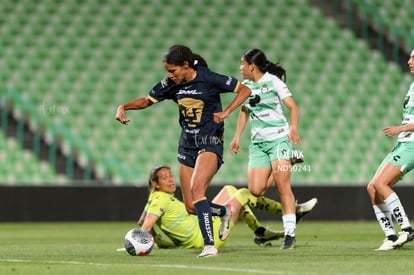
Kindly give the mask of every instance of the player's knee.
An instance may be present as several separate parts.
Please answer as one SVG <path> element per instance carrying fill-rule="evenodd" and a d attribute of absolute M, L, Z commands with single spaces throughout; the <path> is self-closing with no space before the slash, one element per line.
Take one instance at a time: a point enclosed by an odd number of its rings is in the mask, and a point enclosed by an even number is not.
<path fill-rule="evenodd" d="M 251 195 L 250 191 L 246 188 L 242 188 L 238 189 L 234 196 L 235 196 L 241 205 L 243 205 L 247 204 Z"/>
<path fill-rule="evenodd" d="M 367 188 L 367 189 L 371 189 L 375 190 L 384 183 L 380 182 L 382 181 L 377 179 L 379 178 L 375 178 L 373 179 L 368 183 Z"/>
<path fill-rule="evenodd" d="M 263 194 L 263 190 L 261 189 L 256 188 L 252 187 L 249 187 L 248 191 L 252 194 L 252 195 L 257 197 L 262 195 Z"/>
<path fill-rule="evenodd" d="M 366 188 L 368 193 L 371 193 L 373 190 L 373 188 L 370 183 L 369 183 Z"/>
<path fill-rule="evenodd" d="M 367 186 L 367 192 L 372 204 L 377 204 L 377 191 L 376 186 L 374 182 L 370 182 Z"/>
<path fill-rule="evenodd" d="M 367 191 L 369 195 L 375 194 L 375 182 L 371 181 L 367 186 Z"/>
<path fill-rule="evenodd" d="M 237 188 L 231 185 L 225 185 L 223 188 L 226 190 L 230 197 L 231 196 L 232 196 L 238 191 Z"/>
<path fill-rule="evenodd" d="M 240 188 L 238 191 L 240 194 L 247 195 L 251 194 L 249 190 L 246 188 Z"/>

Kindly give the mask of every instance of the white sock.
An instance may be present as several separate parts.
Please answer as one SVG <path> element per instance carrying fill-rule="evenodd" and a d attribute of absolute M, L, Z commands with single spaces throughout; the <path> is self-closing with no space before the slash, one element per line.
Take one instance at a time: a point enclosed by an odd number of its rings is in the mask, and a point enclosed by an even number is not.
<path fill-rule="evenodd" d="M 385 235 L 385 236 L 396 235 L 396 233 L 393 225 L 391 213 L 385 204 L 380 204 L 378 205 L 373 205 L 373 209 L 378 222 Z"/>
<path fill-rule="evenodd" d="M 284 233 L 286 237 L 286 235 L 295 236 L 296 224 L 296 214 L 287 214 L 282 216 L 283 223 L 284 229 Z"/>
<path fill-rule="evenodd" d="M 400 227 L 401 229 L 405 229 L 406 228 L 411 227 L 409 220 L 406 214 L 398 196 L 397 196 L 395 192 L 390 195 L 384 200 L 384 203 L 390 211 L 393 217 Z"/>

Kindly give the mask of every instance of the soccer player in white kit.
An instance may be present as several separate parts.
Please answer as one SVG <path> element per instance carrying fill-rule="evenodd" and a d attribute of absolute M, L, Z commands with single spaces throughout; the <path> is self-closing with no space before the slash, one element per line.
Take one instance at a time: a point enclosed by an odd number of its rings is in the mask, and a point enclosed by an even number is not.
<path fill-rule="evenodd" d="M 296 219 L 295 210 L 295 198 L 291 188 L 290 178 L 292 169 L 292 164 L 290 160 L 292 153 L 292 146 L 300 142 L 298 130 L 299 111 L 290 91 L 284 81 L 286 74 L 285 70 L 279 65 L 269 61 L 260 49 L 251 49 L 242 54 L 240 69 L 244 79 L 243 84 L 247 86 L 252 90 L 252 94 L 242 106 L 239 116 L 238 122 L 234 137 L 230 145 L 230 150 L 236 154 L 239 150 L 239 144 L 240 136 L 249 120 L 251 127 L 251 143 L 249 147 L 248 180 L 248 187 L 250 192 L 257 197 L 262 196 L 268 188 L 268 177 L 272 175 L 282 204 L 283 212 L 282 218 L 284 227 L 285 235 L 282 249 L 293 249 L 295 244 Z M 282 110 L 282 103 L 290 111 L 290 126 Z"/>
<path fill-rule="evenodd" d="M 398 135 L 398 141 L 390 153 L 387 155 L 378 168 L 374 176 L 368 185 L 367 190 L 377 219 L 386 237 L 383 242 L 377 250 L 390 250 L 398 248 L 414 239 L 414 231 L 411 226 L 407 215 L 397 194 L 392 190 L 391 186 L 397 183 L 406 174 L 414 168 L 414 81 L 410 86 L 403 103 L 403 113 L 402 124 L 397 126 L 386 126 L 383 130 L 387 137 Z M 411 73 L 414 74 L 414 50 L 412 50 L 408 63 Z M 393 220 L 394 219 L 402 231 L 397 238 Z"/>

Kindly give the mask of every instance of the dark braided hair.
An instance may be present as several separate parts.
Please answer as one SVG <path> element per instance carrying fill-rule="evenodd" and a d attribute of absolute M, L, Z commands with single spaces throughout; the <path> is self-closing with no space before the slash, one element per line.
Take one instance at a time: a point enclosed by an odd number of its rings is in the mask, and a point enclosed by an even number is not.
<path fill-rule="evenodd" d="M 187 47 L 183 45 L 175 45 L 171 47 L 170 47 L 168 51 L 166 53 L 163 61 L 169 64 L 175 65 L 178 66 L 183 66 L 185 61 L 187 61 L 192 69 L 196 70 L 198 66 L 203 66 L 208 67 L 207 63 L 203 57 L 198 54 L 193 53 L 190 48 Z"/>
<path fill-rule="evenodd" d="M 267 59 L 265 55 L 261 50 L 257 49 L 251 49 L 243 53 L 243 56 L 248 64 L 253 64 L 257 66 L 260 71 L 264 73 L 268 72 L 279 77 L 282 81 L 286 82 L 286 71 L 283 67 L 278 64 L 280 63 L 274 63 L 268 60 Z"/>

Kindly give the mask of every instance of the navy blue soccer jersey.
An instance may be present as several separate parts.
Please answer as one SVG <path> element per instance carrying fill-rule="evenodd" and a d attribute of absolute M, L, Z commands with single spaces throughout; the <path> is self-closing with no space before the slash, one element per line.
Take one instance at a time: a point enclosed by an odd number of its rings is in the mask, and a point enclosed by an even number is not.
<path fill-rule="evenodd" d="M 235 91 L 239 83 L 236 78 L 215 73 L 203 66 L 197 67 L 197 74 L 196 78 L 189 82 L 176 84 L 175 82 L 169 79 L 164 79 L 152 88 L 148 97 L 154 104 L 167 99 L 175 101 L 178 105 L 179 109 L 179 122 L 182 129 L 179 145 L 186 148 L 201 149 L 206 145 L 212 145 L 219 140 L 221 142 L 224 132 L 224 123 L 215 123 L 213 119 L 213 114 L 222 111 L 222 106 L 220 97 L 220 93 L 231 92 Z"/>

